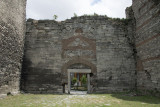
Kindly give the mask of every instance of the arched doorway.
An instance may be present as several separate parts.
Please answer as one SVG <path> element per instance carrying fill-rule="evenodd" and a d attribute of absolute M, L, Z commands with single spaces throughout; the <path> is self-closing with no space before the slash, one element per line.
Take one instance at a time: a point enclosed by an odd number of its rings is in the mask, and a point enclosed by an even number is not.
<path fill-rule="evenodd" d="M 62 77 L 62 84 L 67 84 L 68 88 L 68 93 L 70 93 L 71 87 L 71 73 L 86 74 L 87 80 L 87 92 L 90 93 L 91 93 L 91 84 L 93 84 L 91 80 L 91 78 L 95 77 L 97 72 L 96 70 L 96 66 L 90 62 L 81 58 L 76 58 L 76 59 L 68 61 L 62 68 L 62 73 L 61 71 Z"/>
<path fill-rule="evenodd" d="M 91 69 L 67 69 L 68 77 L 68 91 L 69 95 L 72 89 L 73 91 L 73 89 L 79 91 L 87 91 L 87 93 L 90 93 L 90 79 Z M 76 79 L 75 83 L 73 83 L 74 77 Z M 86 83 L 83 83 L 84 82 Z"/>

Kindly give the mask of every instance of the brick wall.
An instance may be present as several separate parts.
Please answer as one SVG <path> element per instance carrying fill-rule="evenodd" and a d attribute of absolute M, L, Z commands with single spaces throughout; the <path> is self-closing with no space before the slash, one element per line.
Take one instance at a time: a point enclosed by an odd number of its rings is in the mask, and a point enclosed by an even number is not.
<path fill-rule="evenodd" d="M 136 21 L 136 30 L 135 41 L 137 53 L 137 88 L 141 90 L 152 91 L 156 92 L 160 90 L 160 47 L 160 4 L 159 0 L 133 0 L 133 4 L 132 7 Z"/>

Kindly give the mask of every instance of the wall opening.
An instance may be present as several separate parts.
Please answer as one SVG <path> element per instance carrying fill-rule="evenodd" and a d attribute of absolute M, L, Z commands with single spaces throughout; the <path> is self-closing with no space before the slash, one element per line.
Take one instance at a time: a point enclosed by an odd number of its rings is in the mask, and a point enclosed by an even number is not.
<path fill-rule="evenodd" d="M 68 93 L 71 94 L 76 94 L 80 93 L 81 94 L 90 93 L 90 79 L 91 69 L 67 69 L 68 77 Z"/>

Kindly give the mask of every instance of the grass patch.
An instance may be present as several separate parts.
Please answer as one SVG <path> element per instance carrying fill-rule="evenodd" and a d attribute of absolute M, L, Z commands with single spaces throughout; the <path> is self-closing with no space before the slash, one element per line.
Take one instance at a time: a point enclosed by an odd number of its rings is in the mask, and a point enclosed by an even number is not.
<path fill-rule="evenodd" d="M 128 96 L 124 94 L 98 94 L 80 95 L 43 95 L 25 94 L 21 95 L 11 96 L 6 97 L 8 98 L 2 99 L 0 101 L 0 107 L 109 107 L 107 106 L 112 107 L 160 107 L 160 98 L 155 97 L 151 96 Z"/>

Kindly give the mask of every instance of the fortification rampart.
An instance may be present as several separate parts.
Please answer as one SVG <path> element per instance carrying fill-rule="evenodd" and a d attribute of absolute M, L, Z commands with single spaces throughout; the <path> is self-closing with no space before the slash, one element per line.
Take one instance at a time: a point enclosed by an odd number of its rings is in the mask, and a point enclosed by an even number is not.
<path fill-rule="evenodd" d="M 22 60 L 23 52 L 24 39 L 25 31 L 25 14 L 26 0 L 0 0 L 0 96 L 5 96 L 8 94 L 15 94 L 19 92 L 20 77 L 21 71 Z"/>
<path fill-rule="evenodd" d="M 91 92 L 109 92 L 122 91 L 134 89 L 142 90 L 144 92 L 158 93 L 160 89 L 160 15 L 160 0 L 133 0 L 132 7 L 126 9 L 127 20 L 113 19 L 103 16 L 88 16 L 76 17 L 62 22 L 58 22 L 51 20 L 27 20 L 27 31 L 25 31 L 25 14 L 26 0 L 1 0 L 0 3 L 0 76 L 0 97 L 9 94 L 15 94 L 19 92 L 20 88 L 20 79 L 21 81 L 21 89 L 26 92 L 37 93 L 62 93 L 62 85 L 67 84 L 67 78 L 66 73 L 67 69 L 91 69 Z M 25 48 L 23 48 L 25 35 L 26 35 L 25 44 Z M 22 56 L 24 58 L 23 65 L 22 63 Z M 21 71 L 22 64 L 23 68 Z"/>
<path fill-rule="evenodd" d="M 158 0 L 133 0 L 132 8 L 134 12 L 134 16 L 136 21 L 136 29 L 135 42 L 137 53 L 137 89 L 142 90 L 143 90 L 143 92 L 148 91 L 157 93 L 160 89 L 160 1 Z"/>
<path fill-rule="evenodd" d="M 133 49 L 133 29 L 132 31 L 133 25 L 131 20 L 127 20 L 113 19 L 103 16 L 83 16 L 79 17 L 75 17 L 71 19 L 61 22 L 57 22 L 53 20 L 31 20 L 31 19 L 27 21 L 27 30 L 25 44 L 25 49 L 24 62 L 22 74 L 22 88 L 25 92 L 38 93 L 51 93 L 58 92 L 62 93 L 62 84 L 67 84 L 68 75 L 67 74 L 67 69 L 81 69 L 81 67 L 86 69 L 90 68 L 92 73 L 91 80 L 91 92 L 113 92 L 129 90 L 135 88 L 135 63 Z"/>

